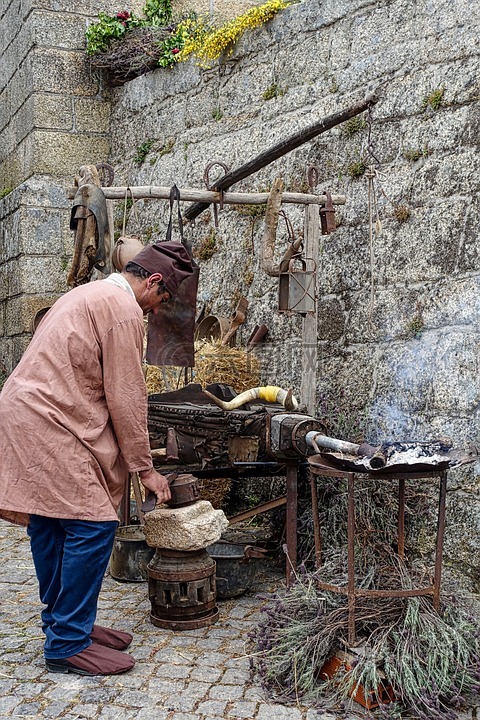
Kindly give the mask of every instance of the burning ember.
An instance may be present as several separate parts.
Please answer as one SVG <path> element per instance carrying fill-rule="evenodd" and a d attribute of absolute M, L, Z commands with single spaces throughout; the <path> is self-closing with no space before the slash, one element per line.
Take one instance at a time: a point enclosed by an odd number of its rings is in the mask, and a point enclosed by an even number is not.
<path fill-rule="evenodd" d="M 477 448 L 472 446 L 467 450 L 453 448 L 451 441 L 442 439 L 428 442 L 418 442 L 414 441 L 385 443 L 376 447 L 364 443 L 359 445 L 311 432 L 306 437 L 307 443 L 316 450 L 319 454 L 309 458 L 309 462 L 313 465 L 322 463 L 322 458 L 327 458 L 347 469 L 357 470 L 367 472 L 393 469 L 398 472 L 402 469 L 413 472 L 428 469 L 443 469 L 456 467 L 476 461 L 480 455 Z"/>

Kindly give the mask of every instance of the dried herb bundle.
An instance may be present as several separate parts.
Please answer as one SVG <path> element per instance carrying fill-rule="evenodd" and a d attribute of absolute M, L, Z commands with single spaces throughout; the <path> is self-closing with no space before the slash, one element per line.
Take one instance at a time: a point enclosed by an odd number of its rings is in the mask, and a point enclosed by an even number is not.
<path fill-rule="evenodd" d="M 91 66 L 108 70 L 112 80 L 113 84 L 122 84 L 128 80 L 143 74 L 157 67 L 160 59 L 164 52 L 164 44 L 171 34 L 168 28 L 161 27 L 137 27 L 128 31 L 122 38 L 112 41 L 108 49 L 103 52 L 98 52 L 90 57 Z"/>
<path fill-rule="evenodd" d="M 356 649 L 356 658 L 350 670 L 339 671 L 330 681 L 321 680 L 320 671 L 325 662 L 339 649 L 346 649 L 348 633 L 348 610 L 343 596 L 318 589 L 316 578 L 341 584 L 346 580 L 346 573 L 336 571 L 337 561 L 314 573 L 300 571 L 296 583 L 282 595 L 271 596 L 263 609 L 265 617 L 251 636 L 255 646 L 251 659 L 252 670 L 256 672 L 269 695 L 279 698 L 317 700 L 321 698 L 335 706 L 361 686 L 365 695 L 381 701 L 380 690 L 390 684 L 398 701 L 379 707 L 383 717 L 400 717 L 405 712 L 419 720 L 452 720 L 457 717 L 454 708 L 464 703 L 463 693 L 478 692 L 480 685 L 480 649 L 479 610 L 472 599 L 455 594 L 443 597 L 440 615 L 432 608 L 431 599 L 424 597 L 400 598 L 358 598 L 355 615 L 357 636 L 364 639 Z M 409 573 L 393 554 L 390 566 L 382 568 L 391 581 L 404 588 L 415 586 L 420 580 L 413 571 Z M 379 583 L 377 569 L 372 568 L 369 576 L 364 578 L 363 587 L 376 587 Z"/>
<path fill-rule="evenodd" d="M 356 480 L 355 501 L 355 532 L 356 572 L 361 576 L 370 566 L 379 562 L 379 556 L 385 552 L 389 555 L 397 540 L 398 497 L 391 480 L 380 477 L 373 479 L 358 475 Z M 329 556 L 347 545 L 347 532 L 348 498 L 346 481 L 333 478 L 317 477 L 318 512 L 323 541 Z M 309 495 L 300 502 L 298 528 L 298 554 L 309 568 L 314 558 L 313 524 L 311 501 Z M 425 515 L 425 495 L 407 483 L 405 496 L 406 502 L 406 519 L 407 525 L 411 516 Z"/>

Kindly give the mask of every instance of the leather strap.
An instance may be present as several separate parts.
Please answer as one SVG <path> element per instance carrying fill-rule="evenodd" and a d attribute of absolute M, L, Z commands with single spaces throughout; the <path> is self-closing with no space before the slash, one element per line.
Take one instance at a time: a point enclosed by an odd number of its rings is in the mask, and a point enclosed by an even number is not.
<path fill-rule="evenodd" d="M 174 184 L 170 191 L 170 197 L 169 201 L 170 205 L 170 214 L 169 221 L 166 234 L 166 241 L 170 241 L 172 239 L 173 219 L 173 210 L 175 202 L 177 203 L 178 225 L 182 244 L 184 244 L 183 222 L 180 210 L 180 192 L 177 186 Z"/>

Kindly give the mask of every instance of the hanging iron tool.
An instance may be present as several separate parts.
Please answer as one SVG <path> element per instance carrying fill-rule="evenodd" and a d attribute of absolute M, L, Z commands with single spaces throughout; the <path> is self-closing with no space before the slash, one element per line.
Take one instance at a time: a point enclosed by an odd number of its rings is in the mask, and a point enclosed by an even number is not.
<path fill-rule="evenodd" d="M 70 229 L 74 231 L 74 251 L 71 268 L 67 278 L 67 283 L 74 287 L 84 284 L 90 281 L 94 268 L 105 274 L 108 272 L 106 268 L 105 235 L 109 230 L 107 207 L 105 197 L 100 187 L 100 182 L 96 165 L 87 165 L 80 168 L 76 181 L 78 189 L 74 199 L 70 222 Z"/>
<path fill-rule="evenodd" d="M 222 168 L 227 174 L 229 170 L 227 165 L 221 161 L 212 161 L 206 166 L 203 177 L 207 190 L 211 190 L 215 189 L 215 180 L 212 184 L 209 177 L 210 171 L 213 167 L 218 166 Z M 214 203 L 214 222 L 215 228 L 218 228 L 218 212 L 217 203 Z M 219 190 L 220 200 L 220 209 L 223 209 L 223 190 Z"/>

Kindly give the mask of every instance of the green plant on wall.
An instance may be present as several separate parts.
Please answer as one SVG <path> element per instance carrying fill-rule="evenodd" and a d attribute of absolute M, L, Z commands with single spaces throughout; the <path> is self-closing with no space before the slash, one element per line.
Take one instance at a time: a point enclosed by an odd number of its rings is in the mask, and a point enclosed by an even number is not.
<path fill-rule="evenodd" d="M 414 338 L 418 337 L 424 329 L 425 324 L 423 316 L 423 305 L 419 302 L 417 302 L 415 312 L 413 316 L 407 324 L 406 329 L 406 333 L 407 337 Z"/>
<path fill-rule="evenodd" d="M 367 121 L 363 115 L 359 115 L 349 119 L 342 124 L 341 131 L 343 136 L 350 137 L 359 132 L 363 129 L 367 127 Z"/>
<path fill-rule="evenodd" d="M 216 234 L 214 229 L 212 228 L 208 235 L 202 239 L 198 247 L 195 251 L 195 254 L 198 259 L 202 261 L 206 261 L 210 259 L 215 253 L 217 249 L 217 239 Z"/>
<path fill-rule="evenodd" d="M 148 27 L 165 26 L 170 22 L 172 15 L 172 5 L 171 0 L 148 0 L 143 10 L 144 17 L 142 18 L 126 10 L 110 15 L 100 12 L 98 16 L 98 22 L 90 25 L 86 32 L 87 54 L 91 55 L 106 51 L 113 40 L 121 38 L 130 30 L 136 27 Z"/>
<path fill-rule="evenodd" d="M 13 190 L 13 188 L 9 186 L 4 186 L 0 191 L 0 199 L 2 199 L 12 192 Z"/>
<path fill-rule="evenodd" d="M 259 217 L 263 217 L 266 211 L 266 204 L 263 203 L 258 205 L 253 205 L 239 204 L 234 207 L 234 211 L 243 216 L 255 219 Z"/>
<path fill-rule="evenodd" d="M 200 65 L 208 66 L 211 61 L 217 59 L 225 52 L 231 53 L 235 44 L 245 31 L 258 27 L 272 19 L 276 13 L 288 7 L 294 0 L 268 0 L 262 5 L 252 8 L 217 28 L 210 20 L 202 20 L 192 10 L 179 19 L 172 20 L 172 0 L 147 0 L 140 17 L 126 10 L 111 15 L 101 12 L 96 23 L 91 24 L 86 31 L 87 51 L 93 66 L 108 69 L 121 81 L 156 67 L 172 67 L 176 62 L 183 61 L 194 54 Z M 150 29 L 148 33 L 143 32 L 140 38 L 134 37 L 133 31 L 139 28 Z"/>
<path fill-rule="evenodd" d="M 148 154 L 152 148 L 155 139 L 148 139 L 137 147 L 135 155 L 133 159 L 135 163 L 139 165 L 143 164 Z"/>
<path fill-rule="evenodd" d="M 427 158 L 432 152 L 427 144 L 421 148 L 406 148 L 403 152 L 403 157 L 407 160 L 411 162 L 415 162 L 422 157 Z"/>
<path fill-rule="evenodd" d="M 417 313 L 407 324 L 406 331 L 407 336 L 414 338 L 419 336 L 424 328 L 424 323 L 423 319 L 420 314 Z"/>
<path fill-rule="evenodd" d="M 278 84 L 274 83 L 267 88 L 262 95 L 263 99 L 267 101 L 271 99 L 283 96 L 285 94 L 286 90 L 280 87 Z"/>
<path fill-rule="evenodd" d="M 368 163 L 365 157 L 361 157 L 351 161 L 347 164 L 346 173 L 350 178 L 355 179 L 360 177 L 364 175 L 368 167 Z"/>
<path fill-rule="evenodd" d="M 143 11 L 147 23 L 151 26 L 160 26 L 162 27 L 168 25 L 172 18 L 172 0 L 146 0 L 146 1 Z"/>
<path fill-rule="evenodd" d="M 424 97 L 422 103 L 422 107 L 424 111 L 428 109 L 435 111 L 439 109 L 443 102 L 444 95 L 445 91 L 445 87 L 441 87 L 434 90 Z"/>

